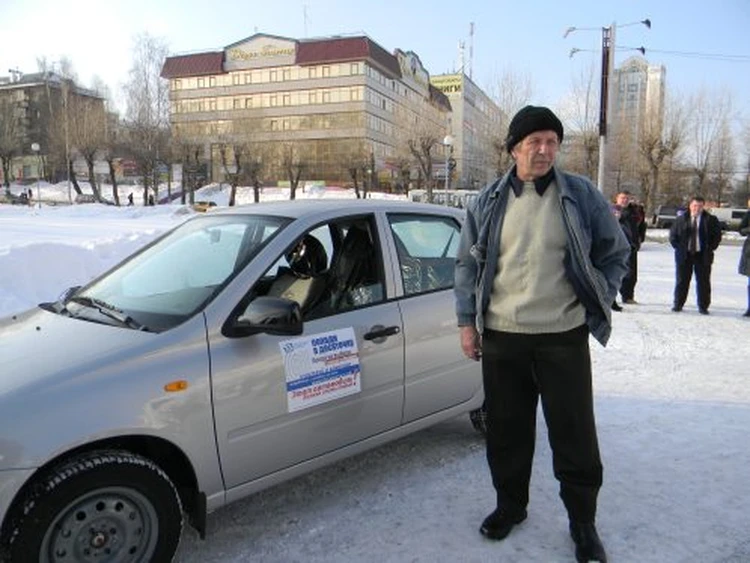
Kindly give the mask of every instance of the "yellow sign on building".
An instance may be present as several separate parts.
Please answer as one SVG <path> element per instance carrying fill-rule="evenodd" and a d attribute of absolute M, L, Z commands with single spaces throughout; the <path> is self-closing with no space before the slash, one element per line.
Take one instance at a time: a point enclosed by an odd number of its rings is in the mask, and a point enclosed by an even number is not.
<path fill-rule="evenodd" d="M 440 91 L 447 95 L 461 92 L 463 84 L 463 74 L 455 74 L 453 75 L 442 75 L 434 77 L 431 77 L 431 84 Z"/>

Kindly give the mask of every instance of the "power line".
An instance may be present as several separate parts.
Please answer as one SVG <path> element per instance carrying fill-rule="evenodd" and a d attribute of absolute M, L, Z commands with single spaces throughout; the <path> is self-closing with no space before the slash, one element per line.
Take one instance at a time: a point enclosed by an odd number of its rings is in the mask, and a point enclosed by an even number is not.
<path fill-rule="evenodd" d="M 697 59 L 729 62 L 750 63 L 750 55 L 744 55 L 720 53 L 711 53 L 695 52 L 681 51 L 663 50 L 647 48 L 646 50 L 649 54 L 654 53 L 665 54 Z M 623 47 L 623 48 L 640 50 L 642 47 L 637 48 L 629 47 Z"/>

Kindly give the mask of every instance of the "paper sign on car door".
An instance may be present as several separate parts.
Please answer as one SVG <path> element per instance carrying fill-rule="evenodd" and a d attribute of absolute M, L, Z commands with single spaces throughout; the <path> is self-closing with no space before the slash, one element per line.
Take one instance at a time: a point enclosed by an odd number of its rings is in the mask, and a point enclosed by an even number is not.
<path fill-rule="evenodd" d="M 361 392 L 360 377 L 360 365 L 357 344 L 353 329 L 351 327 L 295 339 L 286 340 L 279 343 L 283 358 L 286 380 L 288 411 L 292 412 L 310 407 L 356 393 Z"/>

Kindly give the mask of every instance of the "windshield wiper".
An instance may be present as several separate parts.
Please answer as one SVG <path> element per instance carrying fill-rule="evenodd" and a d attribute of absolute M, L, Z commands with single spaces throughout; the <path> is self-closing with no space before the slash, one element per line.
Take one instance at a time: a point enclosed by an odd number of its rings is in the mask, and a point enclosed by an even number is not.
<path fill-rule="evenodd" d="M 117 321 L 123 325 L 136 330 L 143 331 L 148 331 L 148 328 L 131 317 L 118 308 L 99 299 L 86 296 L 72 296 L 69 301 L 88 307 L 94 308 L 107 317 Z"/>

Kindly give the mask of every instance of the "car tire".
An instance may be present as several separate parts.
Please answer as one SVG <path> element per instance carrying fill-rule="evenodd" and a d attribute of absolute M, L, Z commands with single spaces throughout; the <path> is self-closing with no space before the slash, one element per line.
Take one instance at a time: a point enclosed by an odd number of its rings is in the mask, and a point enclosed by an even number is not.
<path fill-rule="evenodd" d="M 479 432 L 482 436 L 486 436 L 487 432 L 487 417 L 486 410 L 484 404 L 478 409 L 476 409 L 470 412 L 469 415 L 471 423 L 474 429 Z"/>
<path fill-rule="evenodd" d="M 102 561 L 115 562 L 136 561 L 167 562 L 172 560 L 179 542 L 183 525 L 182 505 L 176 489 L 166 473 L 149 459 L 128 452 L 116 451 L 95 451 L 68 460 L 48 471 L 27 488 L 25 496 L 12 515 L 3 542 L 9 561 L 37 561 L 41 563 Z"/>

